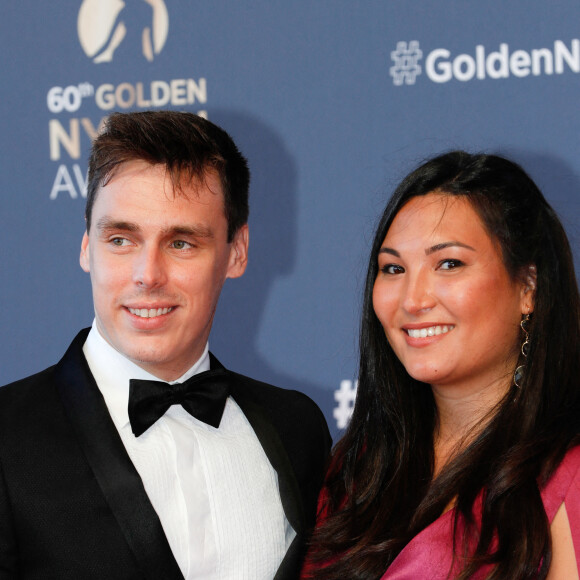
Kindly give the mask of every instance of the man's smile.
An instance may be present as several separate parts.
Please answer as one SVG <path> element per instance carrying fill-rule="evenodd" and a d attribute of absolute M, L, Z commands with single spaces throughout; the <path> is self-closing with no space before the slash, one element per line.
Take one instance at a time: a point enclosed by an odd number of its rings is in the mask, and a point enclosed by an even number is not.
<path fill-rule="evenodd" d="M 173 310 L 173 307 L 168 308 L 167 307 L 163 308 L 156 308 L 158 309 L 153 308 L 149 309 L 143 308 L 127 308 L 131 313 L 142 318 L 152 318 L 167 314 Z"/>

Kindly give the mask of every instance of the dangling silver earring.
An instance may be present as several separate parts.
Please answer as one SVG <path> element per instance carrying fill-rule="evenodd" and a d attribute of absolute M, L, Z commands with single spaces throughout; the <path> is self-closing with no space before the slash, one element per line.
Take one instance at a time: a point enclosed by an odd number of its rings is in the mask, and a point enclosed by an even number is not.
<path fill-rule="evenodd" d="M 524 334 L 524 338 L 521 347 L 521 353 L 525 360 L 527 358 L 529 350 L 529 328 L 530 314 L 524 314 L 520 323 L 520 326 Z M 526 365 L 524 364 L 518 366 L 515 370 L 514 375 L 514 383 L 516 387 L 521 388 L 521 382 L 524 376 L 525 369 Z"/>

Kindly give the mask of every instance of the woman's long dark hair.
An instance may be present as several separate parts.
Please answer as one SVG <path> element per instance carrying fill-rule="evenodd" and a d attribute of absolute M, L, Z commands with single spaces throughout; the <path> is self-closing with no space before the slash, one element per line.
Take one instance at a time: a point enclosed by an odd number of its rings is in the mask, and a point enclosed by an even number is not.
<path fill-rule="evenodd" d="M 468 578 L 483 565 L 494 564 L 490 579 L 545 578 L 551 561 L 550 529 L 539 493 L 569 448 L 580 443 L 580 318 L 578 289 L 571 250 L 561 223 L 533 181 L 518 165 L 496 155 L 471 155 L 459 150 L 431 159 L 404 179 L 389 202 L 377 226 L 367 274 L 360 334 L 360 357 L 358 395 L 350 425 L 335 449 L 325 485 L 324 518 L 314 534 L 308 560 L 315 578 L 378 579 L 410 540 L 442 514 L 449 502 L 456 501 L 455 525 L 462 518 L 466 534 L 455 533 L 455 557 L 462 570 L 460 578 Z M 433 439 L 438 417 L 431 388 L 409 376 L 388 343 L 373 308 L 372 293 L 378 270 L 378 252 L 394 217 L 409 199 L 435 191 L 467 199 L 501 249 L 504 265 L 514 281 L 535 264 L 537 273 L 534 310 L 531 321 L 529 354 L 520 388 L 513 385 L 490 419 L 469 444 L 433 480 L 434 460 Z M 474 500 L 483 493 L 481 527 L 473 521 Z M 466 535 L 477 540 L 469 552 Z"/>

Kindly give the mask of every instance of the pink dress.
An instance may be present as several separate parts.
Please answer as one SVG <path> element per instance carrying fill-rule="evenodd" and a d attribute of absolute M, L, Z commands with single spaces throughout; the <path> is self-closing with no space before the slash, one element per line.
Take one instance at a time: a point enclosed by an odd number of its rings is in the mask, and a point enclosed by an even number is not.
<path fill-rule="evenodd" d="M 449 510 L 411 540 L 399 554 L 380 580 L 447 580 L 452 563 L 452 542 L 453 510 Z M 575 550 L 576 560 L 580 565 L 580 445 L 568 452 L 541 494 L 548 519 L 551 523 L 559 507 L 565 502 Z M 483 569 L 474 577 L 479 580 L 484 578 L 490 569 Z"/>

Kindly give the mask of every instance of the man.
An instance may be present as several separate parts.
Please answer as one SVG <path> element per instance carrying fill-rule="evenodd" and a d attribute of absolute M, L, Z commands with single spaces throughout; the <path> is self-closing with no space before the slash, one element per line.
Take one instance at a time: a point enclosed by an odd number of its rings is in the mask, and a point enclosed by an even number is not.
<path fill-rule="evenodd" d="M 60 363 L 38 374 L 0 389 L 0 579 L 142 579 L 295 578 L 300 567 L 307 530 L 313 524 L 316 500 L 330 443 L 327 426 L 317 406 L 303 394 L 279 389 L 225 370 L 206 347 L 222 284 L 245 273 L 248 251 L 248 168 L 230 137 L 217 126 L 192 114 L 172 112 L 113 114 L 93 146 L 89 166 L 86 227 L 81 246 L 80 267 L 90 273 L 95 311 L 94 326 L 79 333 Z M 181 386 L 190 376 L 195 385 Z"/>

